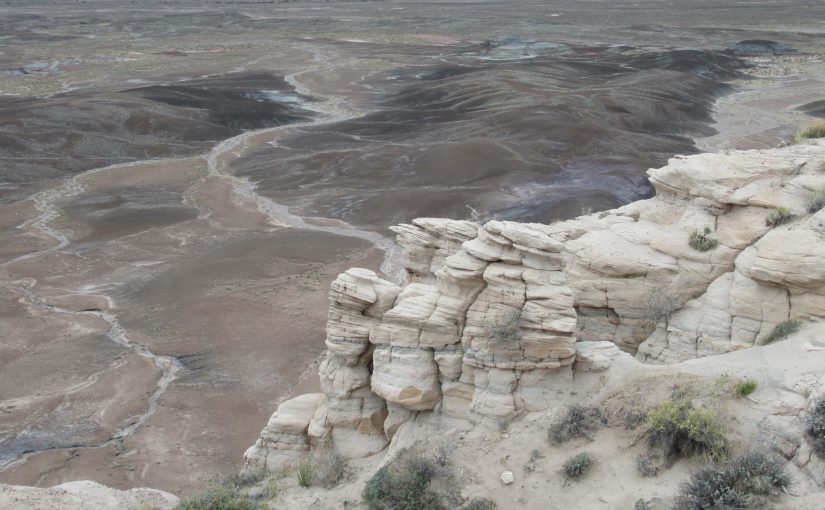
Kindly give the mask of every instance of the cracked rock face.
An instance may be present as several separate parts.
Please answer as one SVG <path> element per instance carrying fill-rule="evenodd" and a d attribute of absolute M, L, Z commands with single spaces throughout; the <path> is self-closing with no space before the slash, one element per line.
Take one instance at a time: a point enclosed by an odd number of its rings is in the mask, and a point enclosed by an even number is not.
<path fill-rule="evenodd" d="M 648 172 L 658 195 L 617 209 L 548 225 L 493 221 L 481 225 L 459 220 L 424 218 L 393 228 L 404 253 L 408 284 L 402 289 L 365 269 L 350 269 L 332 284 L 327 339 L 328 352 L 319 372 L 325 397 L 317 399 L 317 407 L 302 414 L 306 444 L 331 436 L 346 456 L 367 456 L 383 448 L 401 424 L 422 412 L 438 412 L 472 421 L 509 419 L 521 413 L 546 409 L 561 397 L 555 392 L 577 372 L 604 371 L 618 358 L 632 355 L 646 363 L 671 363 L 758 345 L 784 319 L 823 317 L 825 309 L 825 211 L 808 214 L 805 201 L 814 192 L 825 188 L 825 175 L 819 167 L 825 159 L 825 144 L 809 144 L 778 149 L 676 157 L 665 167 Z M 764 221 L 771 208 L 787 207 L 794 215 L 792 222 L 772 228 Z M 702 232 L 719 243 L 705 252 L 689 246 L 691 232 Z"/>

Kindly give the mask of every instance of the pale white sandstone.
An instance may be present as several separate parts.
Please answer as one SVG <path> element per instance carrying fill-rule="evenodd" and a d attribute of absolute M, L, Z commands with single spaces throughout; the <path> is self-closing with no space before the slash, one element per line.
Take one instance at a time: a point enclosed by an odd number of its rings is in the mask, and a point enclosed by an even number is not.
<path fill-rule="evenodd" d="M 245 468 L 275 470 L 288 466 L 301 458 L 310 447 L 308 432 L 310 422 L 316 414 L 318 410 L 327 404 L 327 396 L 322 393 L 300 395 L 282 403 L 271 417 L 255 444 L 244 453 Z"/>
<path fill-rule="evenodd" d="M 0 508 L 6 509 L 35 510 L 136 510 L 147 508 L 162 510 L 173 509 L 179 504 L 179 498 L 166 492 L 154 489 L 138 488 L 127 490 L 114 489 L 92 481 L 73 481 L 46 488 L 0 484 Z"/>

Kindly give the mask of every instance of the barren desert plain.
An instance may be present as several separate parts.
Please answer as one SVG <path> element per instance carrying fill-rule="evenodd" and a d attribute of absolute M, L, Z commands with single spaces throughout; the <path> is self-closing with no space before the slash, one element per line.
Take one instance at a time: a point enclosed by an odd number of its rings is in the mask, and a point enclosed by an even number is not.
<path fill-rule="evenodd" d="M 678 153 L 778 147 L 802 124 L 825 114 L 825 3 L 807 0 L 764 1 L 666 0 L 247 2 L 201 0 L 10 0 L 0 5 L 0 479 L 2 483 L 45 487 L 73 480 L 93 480 L 116 488 L 153 487 L 186 497 L 240 468 L 243 456 L 282 400 L 318 389 L 317 370 L 323 353 L 329 284 L 348 267 L 365 267 L 396 283 L 403 279 L 399 250 L 388 227 L 420 217 L 550 223 L 627 204 L 654 194 L 645 172 Z"/>

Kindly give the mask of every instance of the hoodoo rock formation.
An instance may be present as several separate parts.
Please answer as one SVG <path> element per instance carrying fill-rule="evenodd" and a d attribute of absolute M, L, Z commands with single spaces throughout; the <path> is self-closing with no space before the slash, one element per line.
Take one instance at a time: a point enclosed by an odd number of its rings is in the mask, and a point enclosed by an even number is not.
<path fill-rule="evenodd" d="M 383 450 L 401 425 L 421 413 L 437 413 L 474 422 L 503 420 L 550 407 L 577 372 L 606 371 L 620 357 L 634 363 L 670 363 L 757 346 L 784 320 L 825 319 L 825 209 L 811 212 L 810 199 L 825 188 L 825 142 L 783 148 L 675 157 L 665 167 L 648 171 L 657 195 L 621 208 L 548 225 L 493 221 L 480 225 L 465 221 L 425 218 L 394 228 L 405 256 L 406 285 L 402 288 L 365 269 L 350 269 L 331 285 L 326 357 L 319 369 L 323 394 L 304 395 L 282 404 L 246 457 L 247 466 L 276 469 L 301 457 L 313 445 L 330 439 L 344 455 L 355 459 Z M 771 226 L 766 223 L 768 213 L 780 207 L 792 215 L 786 224 Z M 705 252 L 691 246 L 692 234 L 708 241 Z"/>

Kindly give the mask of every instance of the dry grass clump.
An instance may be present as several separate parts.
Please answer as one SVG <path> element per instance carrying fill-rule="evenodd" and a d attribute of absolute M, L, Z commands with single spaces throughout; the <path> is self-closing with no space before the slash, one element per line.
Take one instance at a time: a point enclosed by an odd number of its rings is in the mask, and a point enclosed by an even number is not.
<path fill-rule="evenodd" d="M 718 239 L 709 236 L 713 231 L 707 226 L 702 230 L 704 231 L 695 230 L 690 233 L 688 245 L 692 248 L 701 252 L 706 252 L 715 249 L 719 243 Z"/>
<path fill-rule="evenodd" d="M 745 397 L 749 395 L 755 391 L 758 385 L 758 381 L 751 379 L 743 379 L 745 380 L 738 381 L 733 384 L 733 392 L 736 396 L 741 398 Z"/>
<path fill-rule="evenodd" d="M 589 408 L 576 404 L 572 404 L 567 409 L 564 415 L 550 426 L 548 432 L 548 436 L 551 442 L 555 444 L 560 444 L 570 439 L 582 437 L 592 441 L 592 435 L 600 426 L 607 423 L 607 418 L 603 412 L 597 408 Z"/>
<path fill-rule="evenodd" d="M 821 138 L 825 138 L 825 120 L 819 120 L 799 130 L 793 137 L 792 142 L 796 144 L 801 143 L 807 140 Z"/>
<path fill-rule="evenodd" d="M 770 496 L 778 495 L 790 487 L 791 481 L 778 460 L 761 452 L 750 452 L 722 464 L 706 466 L 698 470 L 683 487 L 673 507 L 674 510 L 736 510 L 757 508 L 765 504 Z"/>
<path fill-rule="evenodd" d="M 825 207 L 825 190 L 819 190 L 812 193 L 808 198 L 806 204 L 806 208 L 809 213 L 813 214 L 817 212 Z"/>
<path fill-rule="evenodd" d="M 314 480 L 314 474 L 311 463 L 300 463 L 296 476 L 298 482 L 301 487 L 310 487 Z"/>
<path fill-rule="evenodd" d="M 792 220 L 793 216 L 787 208 L 783 207 L 778 207 L 770 211 L 766 217 L 766 225 L 771 226 L 777 226 L 788 222 Z"/>

